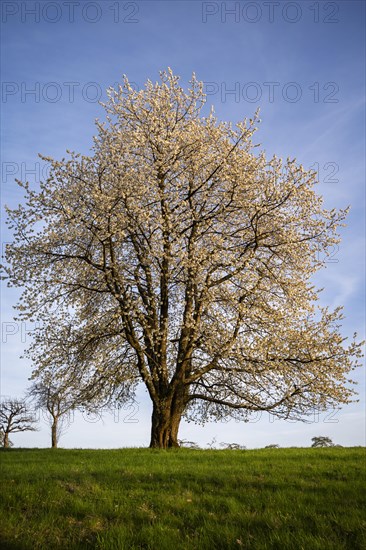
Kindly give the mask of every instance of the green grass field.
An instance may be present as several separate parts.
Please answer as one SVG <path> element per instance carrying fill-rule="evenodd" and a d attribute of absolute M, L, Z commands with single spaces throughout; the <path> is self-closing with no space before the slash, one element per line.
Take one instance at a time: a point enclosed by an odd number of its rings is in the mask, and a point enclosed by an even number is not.
<path fill-rule="evenodd" d="M 167 451 L 144 449 L 98 450 L 9 449 L 0 453 L 2 486 L 1 493 L 1 508 L 0 545 L 1 549 L 46 550 L 83 548 L 173 550 L 202 549 L 276 549 L 313 550 L 366 549 L 366 509 L 365 448 L 358 448 L 298 449 L 226 451 L 180 449 Z"/>

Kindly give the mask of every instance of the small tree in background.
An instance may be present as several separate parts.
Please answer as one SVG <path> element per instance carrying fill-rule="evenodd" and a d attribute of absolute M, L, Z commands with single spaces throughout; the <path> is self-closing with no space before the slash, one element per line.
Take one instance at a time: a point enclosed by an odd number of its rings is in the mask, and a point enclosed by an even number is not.
<path fill-rule="evenodd" d="M 67 384 L 58 382 L 57 379 L 52 379 L 47 376 L 33 383 L 29 391 L 29 396 L 34 399 L 35 405 L 47 412 L 50 416 L 51 432 L 51 444 L 52 448 L 57 448 L 60 436 L 67 427 L 69 423 L 70 412 L 77 406 L 77 398 L 70 387 Z"/>
<path fill-rule="evenodd" d="M 99 335 L 86 333 L 75 336 L 72 329 L 73 325 L 73 318 L 68 318 L 68 323 L 61 324 L 57 316 L 50 314 L 43 318 L 45 325 L 37 329 L 33 335 L 33 345 L 26 351 L 25 356 L 33 362 L 34 367 L 31 378 L 34 382 L 28 391 L 28 395 L 37 407 L 47 412 L 50 419 L 52 448 L 57 448 L 58 441 L 63 431 L 67 429 L 71 412 L 78 408 L 92 413 L 103 407 L 113 405 L 110 396 L 114 396 L 118 404 L 122 402 L 126 403 L 133 394 L 127 391 L 135 388 L 128 374 L 118 376 L 119 365 L 115 366 L 118 357 L 120 361 L 127 359 L 121 356 L 112 335 L 108 334 L 109 346 L 104 345 L 104 352 L 101 356 L 96 353 L 96 348 L 99 343 Z M 85 353 L 72 353 L 76 346 L 75 337 L 80 347 L 85 347 Z M 124 385 L 124 379 L 128 379 L 128 385 Z M 40 356 L 39 349 L 44 350 Z M 115 369 L 112 374 L 109 369 Z"/>
<path fill-rule="evenodd" d="M 3 401 L 0 405 L 0 432 L 2 435 L 1 441 L 4 448 L 8 448 L 12 445 L 9 440 L 9 434 L 11 433 L 27 431 L 36 431 L 37 429 L 35 425 L 37 421 L 33 413 L 29 410 L 28 406 L 24 400 L 12 399 Z"/>
<path fill-rule="evenodd" d="M 277 444 L 271 444 L 264 447 L 267 449 L 279 448 L 280 446 Z"/>
<path fill-rule="evenodd" d="M 222 447 L 226 450 L 245 450 L 246 448 L 246 447 L 237 443 L 231 443 L 221 442 L 220 445 Z"/>
<path fill-rule="evenodd" d="M 312 447 L 331 447 L 335 446 L 331 439 L 329 437 L 325 436 L 317 436 L 312 438 Z"/>

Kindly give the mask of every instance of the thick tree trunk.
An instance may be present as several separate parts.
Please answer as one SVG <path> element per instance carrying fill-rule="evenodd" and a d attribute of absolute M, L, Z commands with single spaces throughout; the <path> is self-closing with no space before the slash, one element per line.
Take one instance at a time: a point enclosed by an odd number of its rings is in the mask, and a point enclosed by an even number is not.
<path fill-rule="evenodd" d="M 9 433 L 7 432 L 4 433 L 3 447 L 5 448 L 9 448 Z"/>
<path fill-rule="evenodd" d="M 58 419 L 56 418 L 54 418 L 51 428 L 51 442 L 52 448 L 57 448 L 57 435 Z"/>
<path fill-rule="evenodd" d="M 177 405 L 173 406 L 168 403 L 162 403 L 158 406 L 154 405 L 153 406 L 150 447 L 153 448 L 164 448 L 163 449 L 175 447 L 179 447 L 178 438 L 178 432 L 181 419 L 183 412 L 183 407 Z"/>

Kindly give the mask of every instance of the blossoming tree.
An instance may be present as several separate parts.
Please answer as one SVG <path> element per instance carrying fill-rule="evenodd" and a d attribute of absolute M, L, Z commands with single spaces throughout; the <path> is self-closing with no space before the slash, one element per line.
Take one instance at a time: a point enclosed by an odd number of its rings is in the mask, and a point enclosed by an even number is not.
<path fill-rule="evenodd" d="M 94 392 L 107 386 L 126 396 L 139 380 L 145 385 L 152 402 L 151 447 L 178 446 L 178 430 L 182 416 L 201 421 L 229 416 L 245 419 L 254 411 L 268 411 L 283 418 L 303 418 L 310 410 L 350 402 L 353 392 L 347 384 L 349 372 L 356 367 L 361 348 L 354 342 L 345 347 L 339 328 L 340 308 L 333 312 L 317 306 L 318 292 L 311 283 L 311 276 L 323 265 L 327 254 L 338 241 L 337 229 L 348 212 L 323 209 L 321 197 L 314 191 L 316 175 L 292 160 L 268 159 L 251 142 L 258 118 L 233 125 L 218 121 L 213 112 L 204 114 L 205 97 L 202 84 L 193 76 L 187 93 L 180 87 L 178 78 L 170 70 L 161 73 L 159 83 L 148 82 L 142 91 L 134 90 L 125 76 L 122 86 L 108 91 L 106 123 L 96 122 L 97 130 L 91 157 L 67 151 L 69 158 L 59 161 L 43 156 L 51 165 L 50 177 L 36 190 L 21 182 L 27 196 L 26 203 L 8 213 L 15 240 L 7 249 L 9 283 L 25 288 L 18 308 L 27 319 L 56 317 L 61 333 L 66 319 L 72 315 L 69 346 L 57 347 L 47 341 L 47 322 L 33 344 L 33 355 L 40 371 L 56 357 L 62 370 L 67 355 L 73 354 L 73 369 L 81 368 Z"/>

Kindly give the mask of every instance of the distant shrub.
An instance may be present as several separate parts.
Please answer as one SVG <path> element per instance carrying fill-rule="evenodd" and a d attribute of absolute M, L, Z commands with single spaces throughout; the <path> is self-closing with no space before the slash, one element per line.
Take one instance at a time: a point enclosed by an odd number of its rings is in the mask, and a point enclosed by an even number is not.
<path fill-rule="evenodd" d="M 227 443 L 223 442 L 219 444 L 222 447 L 226 450 L 244 450 L 247 448 L 237 443 Z"/>
<path fill-rule="evenodd" d="M 312 447 L 331 447 L 335 446 L 331 439 L 329 437 L 325 436 L 317 436 L 312 438 Z"/>
<path fill-rule="evenodd" d="M 279 444 L 271 444 L 264 447 L 267 449 L 276 448 L 278 448 L 280 447 Z"/>
<path fill-rule="evenodd" d="M 190 441 L 186 440 L 178 440 L 180 447 L 193 449 L 198 450 L 200 450 L 201 449 L 199 445 L 195 442 Z"/>

